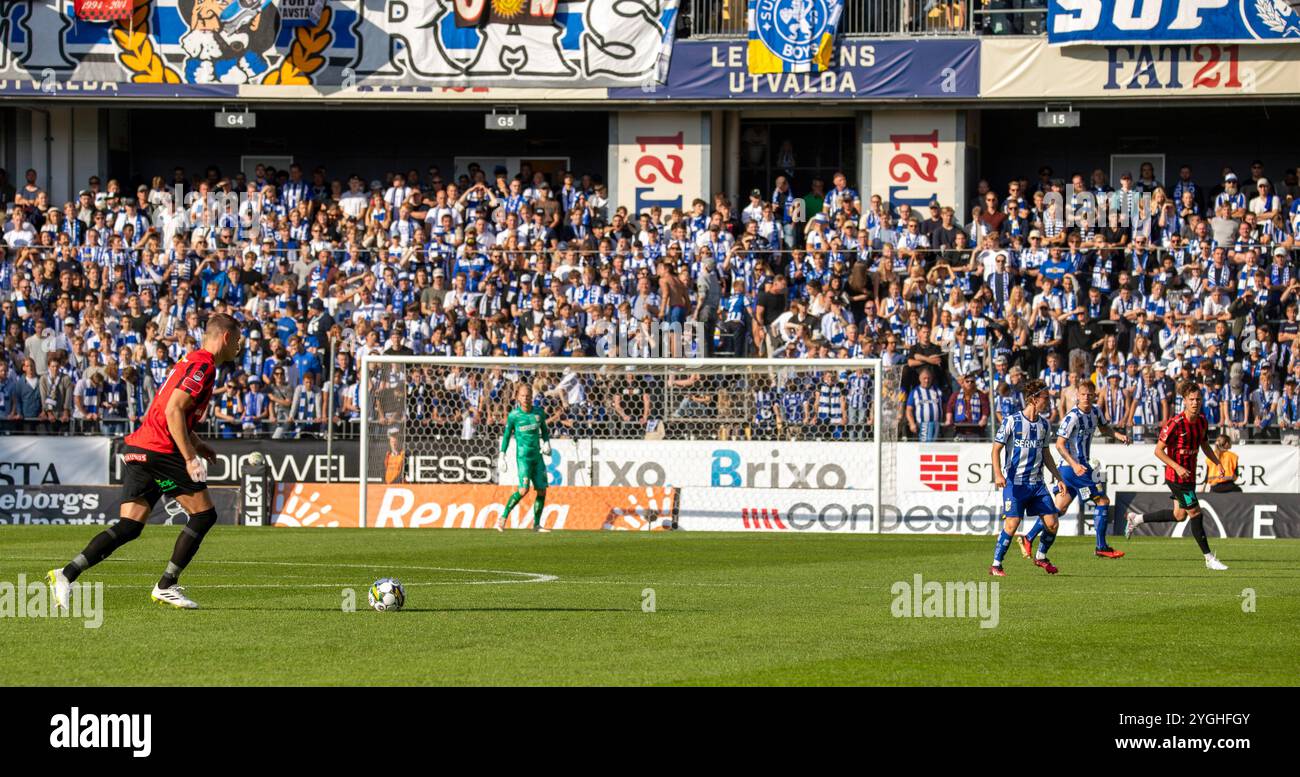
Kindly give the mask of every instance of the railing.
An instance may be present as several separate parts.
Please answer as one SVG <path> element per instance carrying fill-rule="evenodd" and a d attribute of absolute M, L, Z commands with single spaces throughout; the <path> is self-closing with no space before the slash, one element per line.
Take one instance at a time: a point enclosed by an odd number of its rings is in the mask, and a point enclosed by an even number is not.
<path fill-rule="evenodd" d="M 1047 0 L 977 0 L 972 10 L 973 29 L 977 34 L 990 35 L 1045 35 L 1047 30 Z"/>
<path fill-rule="evenodd" d="M 839 29 L 840 34 L 850 36 L 873 36 L 966 35 L 972 31 L 972 21 L 967 0 L 846 0 Z M 684 30 L 692 37 L 744 37 L 747 33 L 747 0 L 683 0 Z M 1028 3 L 1034 0 L 1017 0 Z"/>

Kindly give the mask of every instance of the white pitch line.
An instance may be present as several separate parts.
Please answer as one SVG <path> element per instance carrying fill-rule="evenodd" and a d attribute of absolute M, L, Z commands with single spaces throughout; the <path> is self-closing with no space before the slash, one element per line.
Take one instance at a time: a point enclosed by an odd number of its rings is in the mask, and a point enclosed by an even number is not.
<path fill-rule="evenodd" d="M 559 576 L 542 573 L 509 570 L 397 565 L 402 570 L 469 573 L 474 574 L 505 575 L 521 579 L 411 583 L 408 585 L 478 585 L 501 584 L 542 583 L 557 582 Z M 355 568 L 382 571 L 386 565 L 374 564 L 364 564 L 241 560 L 199 559 L 199 565 L 239 565 L 309 567 L 335 569 Z M 296 586 L 291 584 L 284 585 L 270 584 L 229 584 L 204 586 L 205 587 L 236 587 L 261 588 L 284 587 L 335 587 L 331 585 L 321 584 Z M 58 561 L 62 559 L 30 557 L 4 557 L 0 561 Z M 157 563 L 151 560 L 137 559 L 110 559 L 105 561 L 120 563 Z"/>

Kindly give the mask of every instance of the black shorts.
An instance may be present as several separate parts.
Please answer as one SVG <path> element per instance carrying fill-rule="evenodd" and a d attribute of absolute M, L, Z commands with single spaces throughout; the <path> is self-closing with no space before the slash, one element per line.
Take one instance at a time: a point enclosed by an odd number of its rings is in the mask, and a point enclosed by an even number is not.
<path fill-rule="evenodd" d="M 1191 509 L 1199 507 L 1199 502 L 1195 490 L 1195 484 L 1181 484 L 1170 481 L 1165 481 L 1177 506 L 1183 509 Z"/>
<path fill-rule="evenodd" d="M 121 454 L 124 461 L 122 491 L 122 501 L 146 500 L 151 509 L 162 496 L 172 497 L 197 493 L 206 490 L 206 484 L 195 482 L 188 473 L 183 457 L 178 453 L 162 453 L 128 445 L 123 447 Z"/>

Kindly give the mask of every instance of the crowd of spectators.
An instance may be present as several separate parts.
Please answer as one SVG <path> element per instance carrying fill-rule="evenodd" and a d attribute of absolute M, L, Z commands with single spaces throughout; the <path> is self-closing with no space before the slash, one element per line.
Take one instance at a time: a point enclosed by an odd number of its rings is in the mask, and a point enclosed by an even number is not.
<path fill-rule="evenodd" d="M 780 175 L 770 188 L 635 213 L 615 202 L 597 175 L 470 167 L 461 175 L 445 175 L 437 168 L 342 178 L 325 169 L 258 167 L 251 175 L 180 170 L 130 186 L 93 176 L 72 202 L 53 203 L 32 169 L 17 186 L 0 170 L 0 201 L 5 208 L 0 284 L 0 419 L 5 431 L 120 433 L 136 421 L 175 360 L 197 345 L 206 316 L 228 311 L 245 323 L 248 349 L 236 364 L 222 371 L 210 414 L 213 434 L 293 436 L 350 427 L 359 413 L 358 358 L 365 352 L 483 356 L 764 356 L 778 359 L 878 357 L 902 369 L 903 435 L 987 437 L 990 426 L 1019 406 L 1018 384 L 1027 376 L 1045 379 L 1057 399 L 1054 417 L 1069 407 L 1078 381 L 1095 381 L 1106 421 L 1141 432 L 1179 410 L 1176 380 L 1201 383 L 1211 424 L 1239 439 L 1293 439 L 1300 428 L 1296 255 L 1300 186 L 1293 169 L 1271 180 L 1257 163 L 1210 177 L 1183 166 L 1173 181 L 1158 181 L 1148 163 L 1112 185 L 1102 170 L 977 184 L 969 210 L 957 203 L 893 203 L 856 193 L 843 174 L 801 185 Z M 845 372 L 809 389 L 801 407 L 749 405 L 792 426 L 866 424 L 870 393 Z"/>

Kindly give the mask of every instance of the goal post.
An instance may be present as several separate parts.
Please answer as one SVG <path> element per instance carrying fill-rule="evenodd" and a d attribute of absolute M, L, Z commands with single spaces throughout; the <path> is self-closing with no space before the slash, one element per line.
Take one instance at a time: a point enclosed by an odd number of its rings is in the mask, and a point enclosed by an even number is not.
<path fill-rule="evenodd" d="M 895 483 L 893 446 L 900 418 L 899 367 L 887 368 L 877 359 L 576 358 L 422 356 L 363 354 L 360 363 L 359 525 L 368 526 L 376 510 L 375 495 L 397 485 L 516 485 L 514 450 L 500 454 L 501 436 L 519 384 L 527 380 L 547 418 L 552 444 L 547 476 L 550 486 L 663 487 L 678 495 L 673 510 L 680 508 L 683 491 L 698 508 L 698 519 L 681 528 L 726 528 L 739 498 L 767 499 L 774 506 L 824 488 L 851 496 L 854 504 L 870 506 L 870 531 L 879 531 L 884 507 L 892 499 Z"/>

